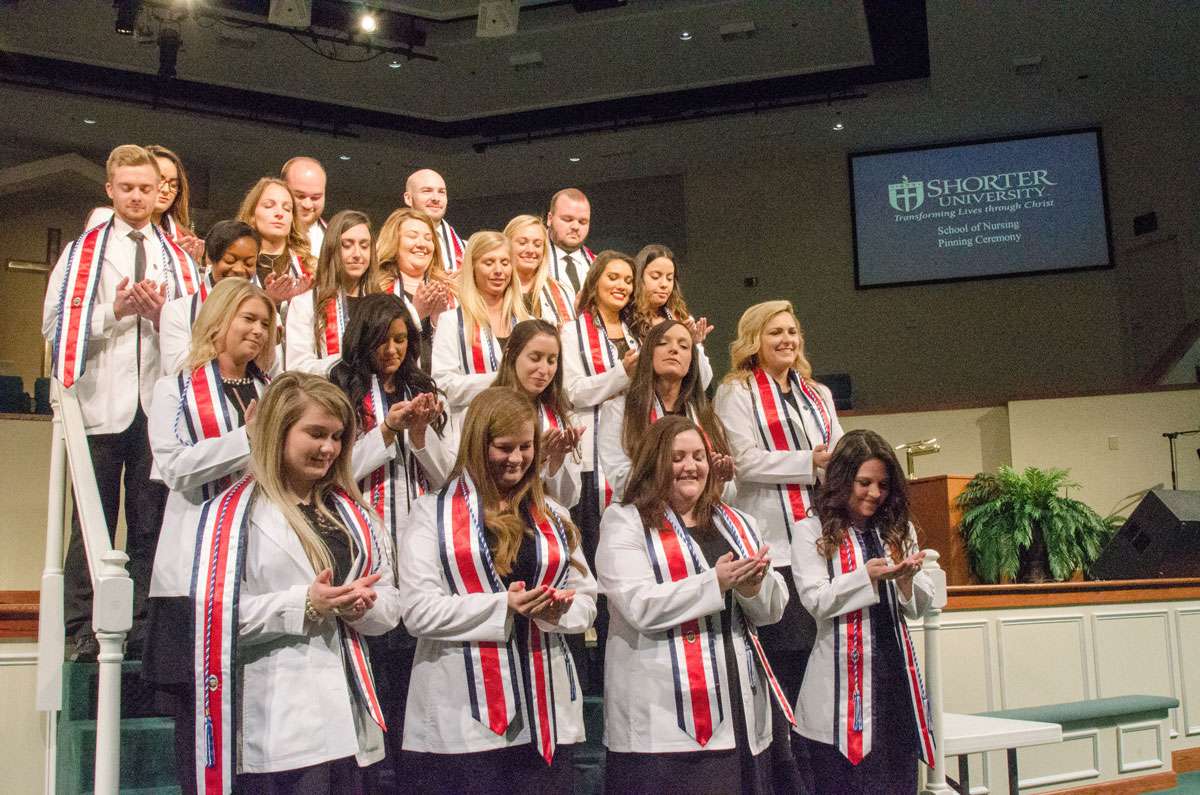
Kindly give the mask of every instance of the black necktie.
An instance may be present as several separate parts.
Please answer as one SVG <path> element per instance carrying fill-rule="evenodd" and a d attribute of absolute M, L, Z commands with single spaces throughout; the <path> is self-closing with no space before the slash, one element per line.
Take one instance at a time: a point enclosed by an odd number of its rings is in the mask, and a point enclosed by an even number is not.
<path fill-rule="evenodd" d="M 133 230 L 127 236 L 134 241 L 135 245 L 134 274 L 134 281 L 139 282 L 143 281 L 145 277 L 147 262 L 145 248 L 143 243 L 145 236 L 141 231 Z"/>
<path fill-rule="evenodd" d="M 564 259 L 569 279 L 576 294 L 581 290 L 581 284 L 577 272 L 572 254 L 566 254 Z"/>

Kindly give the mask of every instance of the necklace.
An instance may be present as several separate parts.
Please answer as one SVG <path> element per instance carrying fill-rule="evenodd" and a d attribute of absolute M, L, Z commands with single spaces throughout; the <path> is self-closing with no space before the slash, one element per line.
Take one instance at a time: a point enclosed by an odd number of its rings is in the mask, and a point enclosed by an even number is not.
<path fill-rule="evenodd" d="M 243 386 L 251 384 L 253 380 L 252 376 L 247 376 L 239 378 L 226 377 L 222 376 L 222 381 L 224 384 L 236 386 Z"/>

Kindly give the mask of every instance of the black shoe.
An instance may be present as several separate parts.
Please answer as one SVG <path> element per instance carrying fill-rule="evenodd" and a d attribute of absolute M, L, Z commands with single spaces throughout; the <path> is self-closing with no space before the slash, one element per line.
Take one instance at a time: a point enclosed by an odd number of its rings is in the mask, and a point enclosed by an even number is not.
<path fill-rule="evenodd" d="M 93 634 L 77 636 L 74 640 L 74 644 L 73 648 L 69 654 L 69 659 L 74 662 L 87 663 L 96 663 L 98 659 L 98 655 L 100 648 L 98 642 Z"/>

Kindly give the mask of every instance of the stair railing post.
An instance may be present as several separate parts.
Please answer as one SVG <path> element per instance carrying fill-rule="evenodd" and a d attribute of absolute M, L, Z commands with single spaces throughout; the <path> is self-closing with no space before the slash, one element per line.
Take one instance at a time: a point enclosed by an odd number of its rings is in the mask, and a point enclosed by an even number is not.
<path fill-rule="evenodd" d="M 933 763 L 926 772 L 926 783 L 921 795 L 953 792 L 946 780 L 944 744 L 944 715 L 940 642 L 942 612 L 947 603 L 946 575 L 938 562 L 940 555 L 936 550 L 928 549 L 922 568 L 933 582 L 934 590 L 933 602 L 923 621 L 925 652 L 925 684 L 933 726 L 934 742 L 934 754 Z"/>
<path fill-rule="evenodd" d="M 61 708 L 62 694 L 62 669 L 65 646 L 64 629 L 64 604 L 63 535 L 67 485 L 66 470 L 66 451 L 61 417 L 56 408 L 51 425 L 51 446 L 44 561 L 39 598 L 38 651 L 36 706 L 39 711 L 55 712 Z"/>
<path fill-rule="evenodd" d="M 117 795 L 119 791 L 120 746 L 121 679 L 124 641 L 132 623 L 133 584 L 124 567 L 129 557 L 121 550 L 109 550 L 103 554 L 99 571 L 94 582 L 93 627 L 99 645 L 95 769 L 95 795 Z"/>

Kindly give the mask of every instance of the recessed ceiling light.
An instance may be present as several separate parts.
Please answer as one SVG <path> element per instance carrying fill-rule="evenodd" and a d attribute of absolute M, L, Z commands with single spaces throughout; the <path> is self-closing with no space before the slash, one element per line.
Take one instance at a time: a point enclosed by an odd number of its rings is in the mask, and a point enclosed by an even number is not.
<path fill-rule="evenodd" d="M 680 31 L 679 37 L 681 41 L 688 41 L 692 40 L 693 36 L 691 32 L 687 30 Z"/>
<path fill-rule="evenodd" d="M 845 129 L 845 124 L 839 121 L 835 122 L 832 128 L 835 131 L 841 131 Z"/>
<path fill-rule="evenodd" d="M 351 160 L 351 156 L 350 155 L 343 154 L 338 156 L 341 161 L 347 161 Z"/>
<path fill-rule="evenodd" d="M 578 156 L 572 156 L 568 158 L 570 162 L 575 163 L 581 162 L 581 158 Z"/>
<path fill-rule="evenodd" d="M 388 64 L 389 68 L 394 69 L 398 69 L 403 66 L 403 62 L 399 58 L 394 58 Z"/>
<path fill-rule="evenodd" d="M 92 118 L 84 118 L 82 123 L 89 125 L 95 125 L 97 122 L 97 120 Z"/>
<path fill-rule="evenodd" d="M 369 11 L 364 11 L 359 18 L 359 26 L 362 31 L 368 33 L 372 33 L 376 31 L 378 27 L 378 22 L 375 16 Z"/>

